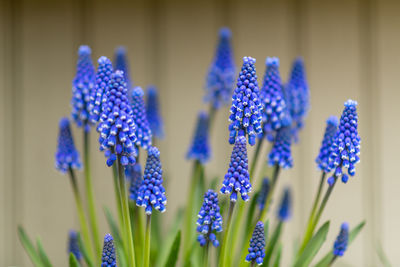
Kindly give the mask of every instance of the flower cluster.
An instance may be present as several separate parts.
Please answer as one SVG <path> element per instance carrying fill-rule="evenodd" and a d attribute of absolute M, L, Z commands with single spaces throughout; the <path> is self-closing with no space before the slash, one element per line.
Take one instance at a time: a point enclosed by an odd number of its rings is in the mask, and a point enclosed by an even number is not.
<path fill-rule="evenodd" d="M 229 128 L 230 133 L 229 140 L 230 144 L 234 143 L 237 135 L 248 135 L 248 140 L 250 145 L 254 145 L 255 143 L 256 136 L 262 133 L 261 120 L 262 122 L 262 104 L 260 100 L 256 71 L 254 64 L 255 64 L 255 59 L 250 57 L 243 57 L 243 64 L 237 82 L 237 86 L 234 91 L 232 99 L 232 105 L 230 111 L 230 115 L 229 119 L 230 123 Z"/>
<path fill-rule="evenodd" d="M 222 28 L 219 33 L 219 41 L 215 57 L 213 62 L 208 72 L 207 79 L 207 84 L 206 86 L 207 94 L 205 97 L 205 102 L 211 102 L 212 108 L 218 109 L 222 106 L 228 104 L 231 98 L 231 96 L 235 78 L 235 67 L 232 49 L 231 44 L 231 31 L 227 28 Z"/>
<path fill-rule="evenodd" d="M 201 246 L 207 245 L 205 244 L 210 241 L 215 247 L 219 247 L 219 242 L 216 238 L 215 233 L 222 232 L 222 217 L 220 213 L 220 208 L 218 204 L 218 194 L 210 189 L 204 195 L 204 199 L 203 204 L 198 215 L 197 226 L 198 224 L 197 231 L 200 234 L 197 239 Z"/>
<path fill-rule="evenodd" d="M 280 206 L 277 214 L 280 221 L 286 221 L 290 218 L 291 214 L 291 198 L 290 191 L 289 189 L 285 189 L 284 194 L 281 200 Z"/>
<path fill-rule="evenodd" d="M 115 267 L 117 266 L 116 261 L 116 257 L 114 245 L 113 241 L 113 237 L 110 234 L 106 234 L 104 238 L 104 242 L 101 263 L 101 267 Z"/>
<path fill-rule="evenodd" d="M 147 91 L 146 114 L 150 127 L 152 133 L 154 137 L 160 139 L 164 138 L 164 126 L 162 117 L 161 117 L 159 104 L 158 93 L 157 89 L 154 87 L 148 87 Z"/>
<path fill-rule="evenodd" d="M 85 131 L 90 131 L 90 110 L 89 106 L 90 98 L 94 89 L 95 83 L 95 71 L 91 57 L 91 49 L 87 46 L 79 46 L 77 68 L 76 75 L 73 81 L 72 92 L 72 97 L 71 102 L 72 110 L 71 115 L 78 127 L 84 127 Z"/>
<path fill-rule="evenodd" d="M 328 179 L 328 183 L 331 185 L 335 182 L 336 178 L 341 178 L 345 184 L 348 180 L 348 175 L 344 173 L 342 169 L 343 167 L 348 169 L 348 173 L 351 177 L 355 175 L 355 164 L 359 162 L 360 146 L 361 140 L 357 130 L 358 124 L 358 117 L 356 107 L 358 102 L 351 100 L 347 100 L 344 105 L 345 107 L 341 117 L 337 132 L 335 136 L 331 147 L 330 162 L 330 167 L 335 170 L 334 175 Z"/>
<path fill-rule="evenodd" d="M 347 248 L 348 242 L 349 228 L 348 223 L 342 223 L 340 232 L 339 233 L 335 242 L 334 243 L 334 247 L 333 254 L 336 256 L 343 256 Z"/>
<path fill-rule="evenodd" d="M 123 46 L 119 47 L 115 50 L 114 67 L 115 70 L 119 70 L 123 71 L 124 77 L 124 79 L 126 83 L 127 88 L 129 91 L 132 87 L 132 82 L 130 78 L 129 71 L 130 71 L 128 62 L 126 50 Z"/>
<path fill-rule="evenodd" d="M 248 161 L 246 143 L 246 139 L 242 136 L 237 136 L 235 144 L 231 156 L 231 158 L 228 170 L 224 178 L 221 190 L 219 191 L 223 194 L 230 194 L 230 201 L 236 202 L 237 198 L 237 194 L 240 193 L 242 200 L 246 201 L 250 200 L 249 199 L 248 193 L 251 192 L 252 187 L 250 181 L 248 169 Z"/>
<path fill-rule="evenodd" d="M 133 165 L 129 165 L 125 167 L 125 176 L 130 183 L 130 187 L 129 189 L 130 193 L 129 198 L 134 201 L 136 201 L 138 194 L 138 192 L 143 180 L 142 177 L 142 171 L 141 166 L 138 162 Z"/>
<path fill-rule="evenodd" d="M 100 145 L 100 150 L 105 151 L 105 155 L 107 158 L 107 165 L 110 166 L 116 161 L 117 155 L 121 157 L 120 162 L 122 165 L 135 164 L 136 150 L 134 145 L 136 140 L 135 131 L 136 133 L 136 127 L 132 115 L 132 110 L 127 97 L 127 90 L 122 71 L 117 70 L 111 77 L 108 90 L 106 92 L 107 101 L 102 112 L 98 129 L 100 133 L 99 141 Z"/>
<path fill-rule="evenodd" d="M 263 263 L 263 260 L 265 256 L 265 240 L 264 225 L 260 220 L 256 225 L 254 231 L 250 240 L 250 245 L 248 251 L 249 252 L 247 256 L 246 257 L 246 261 L 249 262 L 254 262 L 260 265 Z"/>
<path fill-rule="evenodd" d="M 268 162 L 270 166 L 278 165 L 282 168 L 286 169 L 287 168 L 291 168 L 293 165 L 293 159 L 291 153 L 291 149 L 292 133 L 290 127 L 283 127 L 278 130 L 272 149 L 270 153 Z"/>
<path fill-rule="evenodd" d="M 210 158 L 211 152 L 209 141 L 209 118 L 206 112 L 200 112 L 198 116 L 196 128 L 193 138 L 192 143 L 187 154 L 187 159 L 193 159 L 198 161 L 203 164 L 207 163 Z"/>
<path fill-rule="evenodd" d="M 144 92 L 140 87 L 136 87 L 131 90 L 130 94 L 131 98 L 131 103 L 134 121 L 136 126 L 136 130 L 135 134 L 137 138 L 136 141 L 136 145 L 146 149 L 151 146 L 152 140 L 152 135 L 149 124 L 147 119 L 145 105 L 143 97 L 144 97 Z"/>
<path fill-rule="evenodd" d="M 138 192 L 136 203 L 139 206 L 145 207 L 146 214 L 151 214 L 153 208 L 162 212 L 166 210 L 165 206 L 167 202 L 165 194 L 165 190 L 163 186 L 162 169 L 160 158 L 160 154 L 159 150 L 155 147 L 150 147 L 148 150 L 148 155 L 146 164 L 144 172 L 144 178 Z"/>
<path fill-rule="evenodd" d="M 316 161 L 317 164 L 319 169 L 327 173 L 331 171 L 330 164 L 329 166 L 330 151 L 333 141 L 333 139 L 337 131 L 338 125 L 338 118 L 335 116 L 331 116 L 327 119 L 326 123 L 326 127 L 319 154 L 315 161 Z"/>
<path fill-rule="evenodd" d="M 67 172 L 70 168 L 73 169 L 81 169 L 81 162 L 79 153 L 75 147 L 70 127 L 70 121 L 66 118 L 61 118 L 59 125 L 59 131 L 57 151 L 55 157 L 55 163 L 56 169 L 63 173 Z"/>
<path fill-rule="evenodd" d="M 82 255 L 79 246 L 78 239 L 78 235 L 76 231 L 71 230 L 69 233 L 68 242 L 68 251 L 69 255 L 71 252 L 79 262 L 80 261 L 82 257 Z"/>
<path fill-rule="evenodd" d="M 259 208 L 262 211 L 264 209 L 269 192 L 270 188 L 270 182 L 268 178 L 264 178 L 263 180 L 261 189 L 259 193 L 257 201 Z"/>

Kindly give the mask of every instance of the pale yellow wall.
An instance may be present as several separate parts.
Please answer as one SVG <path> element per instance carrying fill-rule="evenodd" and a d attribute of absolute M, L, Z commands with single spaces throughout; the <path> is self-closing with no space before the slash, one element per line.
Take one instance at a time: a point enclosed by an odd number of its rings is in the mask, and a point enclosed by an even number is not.
<path fill-rule="evenodd" d="M 168 179 L 168 204 L 166 218 L 169 223 L 178 207 L 184 205 L 191 166 L 184 158 L 197 112 L 207 107 L 202 103 L 204 80 L 216 43 L 216 33 L 219 27 L 226 25 L 232 28 L 235 58 L 238 66 L 243 56 L 256 57 L 259 78 L 263 76 L 265 56 L 279 56 L 282 76 L 286 80 L 292 59 L 298 55 L 304 56 L 311 90 L 312 108 L 301 136 L 301 144 L 293 148 L 295 168 L 283 173 L 280 186 L 292 185 L 294 193 L 294 217 L 285 230 L 284 238 L 289 246 L 284 260 L 287 264 L 292 250 L 292 244 L 304 227 L 319 176 L 314 163 L 326 119 L 331 114 L 340 115 L 345 99 L 352 98 L 358 100 L 362 153 L 356 176 L 345 185 L 339 183 L 322 219 L 332 219 L 330 232 L 324 252 L 330 247 L 341 222 L 346 221 L 353 225 L 367 218 L 367 226 L 344 258 L 337 262 L 337 266 L 379 266 L 373 242 L 380 241 L 395 267 L 400 265 L 400 256 L 397 252 L 400 233 L 398 161 L 400 148 L 398 117 L 400 113 L 398 88 L 400 84 L 398 72 L 400 60 L 400 2 L 387 0 L 357 0 L 323 1 L 317 0 L 251 1 L 205 0 L 201 1 L 173 0 L 98 1 L 4 0 L 0 2 L 0 126 L 0 196 L 0 266 L 31 266 L 16 238 L 16 223 L 24 225 L 31 236 L 40 235 L 55 266 L 66 266 L 65 242 L 68 229 L 78 226 L 68 179 L 53 169 L 58 119 L 70 113 L 71 81 L 74 74 L 77 47 L 84 42 L 93 48 L 94 60 L 102 55 L 111 57 L 115 46 L 122 44 L 127 47 L 131 66 L 131 76 L 136 85 L 144 86 L 155 83 L 160 89 L 162 109 L 166 125 L 167 140 L 160 143 L 161 156 Z M 98 213 L 102 216 L 101 231 L 105 233 L 107 229 L 102 212 L 102 205 L 114 206 L 111 177 L 103 156 L 97 152 L 97 136 L 92 135 L 93 162 Z M 209 177 L 222 176 L 226 170 L 231 147 L 227 142 L 227 126 L 228 108 L 218 112 L 213 138 L 213 159 L 206 170 Z M 81 146 L 81 132 L 74 129 L 77 145 Z"/>

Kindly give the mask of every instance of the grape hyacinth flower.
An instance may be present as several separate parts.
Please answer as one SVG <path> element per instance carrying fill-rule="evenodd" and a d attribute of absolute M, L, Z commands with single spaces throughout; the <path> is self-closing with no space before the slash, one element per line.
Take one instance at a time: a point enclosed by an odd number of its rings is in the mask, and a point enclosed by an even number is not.
<path fill-rule="evenodd" d="M 315 161 L 317 164 L 319 169 L 328 174 L 331 170 L 329 162 L 330 152 L 334 137 L 337 131 L 339 122 L 337 117 L 335 116 L 331 116 L 327 119 L 326 123 L 326 127 L 323 139 L 321 145 L 319 154 Z"/>
<path fill-rule="evenodd" d="M 250 179 L 248 169 L 248 161 L 246 144 L 246 140 L 244 136 L 237 136 L 235 144 L 231 156 L 231 158 L 228 170 L 224 178 L 221 190 L 219 191 L 223 194 L 230 194 L 230 202 L 236 202 L 238 193 L 240 194 L 243 201 L 248 201 L 249 199 L 248 193 L 251 192 L 252 187 L 250 183 Z"/>
<path fill-rule="evenodd" d="M 270 188 L 270 182 L 268 178 L 267 177 L 263 179 L 263 181 L 262 186 L 258 196 L 257 202 L 260 210 L 261 211 L 264 209 L 269 192 Z"/>
<path fill-rule="evenodd" d="M 69 169 L 81 169 L 81 164 L 80 155 L 75 146 L 70 127 L 70 123 L 68 118 L 62 118 L 59 123 L 59 131 L 57 151 L 55 155 L 55 165 L 56 169 L 65 174 Z"/>
<path fill-rule="evenodd" d="M 277 165 L 282 168 L 286 169 L 287 168 L 291 168 L 293 165 L 293 159 L 291 153 L 291 145 L 292 133 L 290 127 L 283 127 L 278 130 L 273 146 L 269 155 L 268 163 L 272 166 Z"/>
<path fill-rule="evenodd" d="M 259 265 L 261 265 L 265 256 L 265 247 L 266 241 L 265 243 L 264 225 L 261 221 L 257 222 L 257 223 L 251 238 L 250 241 L 250 245 L 248 251 L 249 252 L 247 256 L 246 257 L 246 261 L 249 262 L 255 263 Z"/>
<path fill-rule="evenodd" d="M 209 143 L 209 118 L 207 112 L 201 111 L 198 115 L 197 123 L 191 146 L 190 147 L 186 157 L 189 159 L 198 160 L 202 164 L 207 163 L 210 158 L 211 153 L 211 149 Z"/>
<path fill-rule="evenodd" d="M 153 208 L 162 212 L 166 210 L 165 206 L 167 202 L 165 194 L 165 190 L 163 186 L 162 169 L 160 158 L 160 154 L 159 150 L 155 147 L 150 147 L 148 150 L 148 155 L 146 164 L 144 172 L 144 178 L 138 192 L 138 195 L 136 201 L 137 206 L 141 206 L 145 208 L 146 215 L 151 215 Z"/>
<path fill-rule="evenodd" d="M 152 141 L 152 135 L 149 124 L 147 119 L 145 105 L 143 97 L 144 97 L 144 93 L 141 87 L 135 87 L 130 93 L 132 106 L 133 116 L 134 121 L 136 126 L 136 130 L 135 134 L 137 138 L 136 141 L 136 145 L 141 147 L 146 150 L 151 145 Z"/>
<path fill-rule="evenodd" d="M 256 60 L 250 57 L 243 57 L 243 64 L 237 82 L 237 86 L 234 91 L 232 99 L 232 105 L 230 111 L 231 114 L 229 118 L 230 123 L 229 128 L 230 133 L 229 140 L 229 144 L 234 144 L 237 135 L 248 135 L 249 145 L 254 145 L 255 143 L 256 136 L 262 133 L 261 120 L 262 122 L 262 104 L 260 100 L 256 71 L 254 64 Z"/>
<path fill-rule="evenodd" d="M 117 159 L 117 155 L 121 156 L 120 163 L 125 166 L 129 164 L 134 164 L 136 155 L 137 155 L 135 146 L 136 138 L 135 134 L 136 128 L 132 115 L 132 110 L 127 97 L 127 90 L 122 71 L 117 71 L 112 75 L 106 95 L 107 101 L 101 114 L 100 122 L 98 128 L 100 135 L 99 142 L 101 151 L 105 151 L 105 155 L 107 158 L 107 165 L 112 166 Z"/>
<path fill-rule="evenodd" d="M 220 213 L 220 208 L 218 202 L 218 194 L 210 189 L 204 195 L 204 199 L 203 204 L 198 215 L 197 226 L 198 224 L 197 231 L 199 235 L 197 239 L 201 246 L 205 246 L 210 240 L 214 247 L 219 247 L 219 242 L 216 238 L 215 233 L 222 232 L 222 217 Z"/>
<path fill-rule="evenodd" d="M 130 90 L 132 87 L 132 83 L 130 77 L 130 72 L 126 49 L 122 45 L 115 50 L 114 65 L 114 69 L 123 71 L 126 84 L 128 90 Z"/>
<path fill-rule="evenodd" d="M 90 131 L 90 127 L 91 123 L 89 119 L 90 114 L 89 101 L 95 86 L 95 71 L 91 57 L 91 49 L 87 46 L 83 45 L 79 47 L 77 68 L 76 75 L 73 81 L 72 92 L 72 97 L 71 102 L 72 110 L 71 114 L 72 118 L 78 127 L 83 127 L 86 132 Z"/>
<path fill-rule="evenodd" d="M 348 169 L 347 171 L 350 176 L 355 176 L 355 166 L 360 160 L 359 156 L 360 152 L 360 146 L 361 140 L 357 130 L 358 124 L 358 117 L 356 107 L 358 102 L 351 100 L 349 100 L 344 103 L 345 107 L 339 122 L 338 130 L 334 138 L 331 148 L 330 161 L 330 165 L 332 169 L 335 169 L 334 176 L 328 178 L 329 185 L 333 185 L 337 178 L 341 177 L 342 183 L 347 183 L 349 176 L 343 172 L 343 167 Z"/>
<path fill-rule="evenodd" d="M 280 206 L 278 212 L 278 219 L 281 221 L 287 221 L 291 216 L 291 196 L 289 188 L 285 189 L 284 194 L 281 200 Z"/>
<path fill-rule="evenodd" d="M 102 257 L 101 262 L 102 260 L 101 267 L 115 267 L 117 266 L 116 261 L 116 257 L 114 245 L 113 241 L 113 237 L 109 234 L 106 234 L 104 238 L 104 244 L 103 248 Z"/>
<path fill-rule="evenodd" d="M 227 28 L 221 28 L 219 32 L 219 41 L 214 59 L 209 69 L 207 77 L 206 86 L 206 91 L 205 102 L 210 102 L 214 109 L 218 109 L 222 106 L 228 104 L 231 98 L 232 92 L 233 87 L 235 79 L 235 66 L 231 42 L 231 31 Z"/>
<path fill-rule="evenodd" d="M 95 124 L 99 122 L 100 116 L 106 101 L 106 90 L 108 90 L 109 82 L 111 78 L 112 72 L 113 74 L 113 69 L 111 61 L 107 57 L 101 56 L 98 61 L 98 68 L 96 73 L 95 84 L 95 90 L 93 90 L 90 99 L 90 103 L 89 107 L 91 112 L 90 117 L 91 122 Z"/>
<path fill-rule="evenodd" d="M 339 233 L 335 242 L 334 243 L 334 247 L 333 254 L 336 256 L 343 256 L 347 248 L 348 242 L 349 228 L 348 223 L 342 223 L 340 232 Z"/>
<path fill-rule="evenodd" d="M 147 96 L 146 111 L 147 117 L 150 127 L 153 136 L 159 139 L 163 139 L 164 137 L 164 126 L 162 117 L 160 113 L 160 109 L 158 93 L 157 89 L 154 87 L 149 87 L 147 90 Z"/>
<path fill-rule="evenodd" d="M 282 127 L 287 126 L 291 123 L 290 115 L 288 111 L 283 92 L 281 79 L 279 71 L 279 58 L 271 58 L 267 57 L 266 62 L 266 70 L 264 78 L 264 82 L 260 94 L 261 101 L 262 101 L 264 106 L 262 114 L 263 128 L 263 132 L 265 136 L 269 141 L 273 141 L 276 131 Z"/>
<path fill-rule="evenodd" d="M 138 194 L 138 192 L 143 180 L 142 177 L 142 172 L 141 165 L 138 163 L 133 164 L 135 165 L 130 165 L 126 166 L 125 171 L 125 176 L 130 183 L 129 193 L 130 192 L 129 198 L 134 201 L 136 201 Z"/>
<path fill-rule="evenodd" d="M 69 233 L 68 244 L 68 254 L 72 253 L 78 261 L 80 261 L 82 257 L 78 242 L 78 235 L 76 231 L 71 230 Z"/>

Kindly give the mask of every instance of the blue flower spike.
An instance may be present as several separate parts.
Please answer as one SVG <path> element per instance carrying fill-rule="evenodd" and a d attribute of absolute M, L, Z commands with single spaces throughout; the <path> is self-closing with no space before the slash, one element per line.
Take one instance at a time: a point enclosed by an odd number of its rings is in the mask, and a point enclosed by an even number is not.
<path fill-rule="evenodd" d="M 328 184 L 331 185 L 335 184 L 336 179 L 341 177 L 342 183 L 347 183 L 349 176 L 354 176 L 356 171 L 355 166 L 360 160 L 359 156 L 360 150 L 361 139 L 358 133 L 358 117 L 356 108 L 357 106 L 357 101 L 349 100 L 344 103 L 345 107 L 340 119 L 338 130 L 335 136 L 331 147 L 330 162 L 330 166 L 334 171 L 334 175 L 328 178 Z M 343 172 L 343 166 L 347 171 L 348 175 Z"/>
<path fill-rule="evenodd" d="M 291 216 L 291 196 L 289 188 L 285 189 L 284 194 L 281 200 L 280 206 L 278 212 L 278 216 L 279 220 L 283 222 L 289 220 Z"/>
<path fill-rule="evenodd" d="M 123 72 L 118 70 L 112 74 L 108 89 L 106 92 L 107 101 L 101 114 L 98 130 L 100 133 L 99 142 L 101 151 L 105 151 L 105 155 L 107 158 L 107 165 L 112 166 L 117 159 L 118 154 L 121 158 L 120 163 L 125 166 L 129 164 L 134 164 L 137 154 L 135 146 L 136 138 L 136 127 L 133 118 L 133 113 L 130 104 L 128 100 L 126 84 L 124 80 Z"/>
<path fill-rule="evenodd" d="M 78 235 L 76 231 L 72 230 L 69 232 L 68 245 L 68 254 L 72 253 L 79 262 L 82 258 L 82 255 L 80 250 L 79 248 L 78 239 Z"/>
<path fill-rule="evenodd" d="M 143 97 L 144 97 L 144 93 L 141 87 L 136 87 L 131 90 L 130 94 L 132 106 L 133 116 L 134 121 L 136 126 L 136 130 L 135 134 L 137 138 L 136 145 L 141 147 L 146 150 L 151 145 L 152 141 L 152 134 L 149 123 L 147 118 L 146 113 L 145 103 Z"/>
<path fill-rule="evenodd" d="M 222 106 L 229 104 L 232 94 L 235 78 L 235 71 L 236 69 L 234 61 L 232 47 L 231 42 L 231 38 L 232 34 L 229 28 L 221 28 L 219 34 L 219 40 L 215 56 L 213 61 L 209 69 L 207 77 L 206 86 L 206 91 L 205 102 L 210 102 L 214 109 L 218 109 Z"/>
<path fill-rule="evenodd" d="M 160 154 L 159 150 L 155 147 L 150 147 L 148 150 L 148 155 L 146 164 L 144 172 L 144 178 L 138 192 L 137 198 L 136 202 L 137 206 L 141 206 L 145 208 L 145 213 L 149 216 L 152 212 L 153 208 L 161 212 L 161 213 L 166 210 L 165 206 L 167 202 L 165 194 L 165 190 L 163 186 L 162 169 L 160 158 Z"/>
<path fill-rule="evenodd" d="M 246 140 L 244 136 L 237 136 L 235 144 L 231 156 L 229 167 L 227 172 L 224 178 L 220 192 L 223 194 L 230 194 L 230 201 L 236 202 L 239 193 L 243 201 L 248 201 L 249 199 L 248 193 L 250 193 L 252 188 L 249 175 L 248 168 L 248 161 L 246 144 Z"/>
<path fill-rule="evenodd" d="M 143 180 L 142 173 L 142 169 L 140 164 L 138 163 L 133 164 L 135 165 L 129 165 L 125 167 L 125 176 L 129 182 L 130 183 L 129 194 L 130 192 L 129 198 L 134 201 L 136 201 L 137 200 L 138 192 Z"/>
<path fill-rule="evenodd" d="M 331 116 L 327 119 L 326 123 L 326 127 L 323 139 L 321 145 L 319 154 L 315 161 L 317 164 L 319 169 L 328 174 L 331 170 L 329 162 L 330 154 L 330 150 L 335 136 L 337 131 L 339 122 L 337 117 L 335 116 Z"/>
<path fill-rule="evenodd" d="M 189 159 L 198 160 L 202 165 L 208 162 L 210 158 L 211 152 L 209 141 L 209 118 L 206 112 L 203 111 L 199 113 L 196 127 L 192 142 L 186 157 Z"/>
<path fill-rule="evenodd" d="M 204 195 L 203 204 L 198 215 L 197 224 L 197 231 L 199 235 L 197 239 L 201 246 L 205 246 L 208 242 L 212 243 L 214 247 L 219 247 L 219 242 L 216 238 L 215 233 L 222 232 L 222 217 L 220 213 L 220 208 L 218 202 L 218 194 L 210 189 Z"/>
<path fill-rule="evenodd" d="M 159 139 L 163 139 L 165 134 L 164 131 L 164 126 L 160 108 L 159 99 L 159 95 L 157 90 L 156 87 L 152 86 L 147 89 L 147 94 L 146 111 L 147 117 L 153 136 Z"/>
<path fill-rule="evenodd" d="M 81 169 L 81 162 L 80 155 L 75 146 L 70 127 L 70 123 L 68 118 L 62 118 L 59 123 L 59 131 L 57 151 L 55 155 L 55 165 L 56 169 L 65 174 L 69 169 Z"/>
<path fill-rule="evenodd" d="M 96 73 L 95 84 L 95 89 L 92 93 L 90 99 L 90 104 L 89 106 L 91 114 L 90 115 L 90 119 L 92 123 L 98 123 L 105 103 L 107 101 L 106 96 L 106 92 L 108 89 L 110 79 L 111 81 L 111 76 L 113 72 L 112 62 L 106 57 L 103 56 L 98 59 L 98 68 Z"/>
<path fill-rule="evenodd" d="M 265 241 L 264 224 L 261 221 L 257 222 L 257 223 L 252 235 L 252 237 L 250 240 L 250 245 L 248 249 L 248 253 L 246 257 L 246 261 L 249 262 L 256 263 L 257 265 L 261 265 L 265 256 L 265 246 L 266 242 Z"/>
<path fill-rule="evenodd" d="M 269 192 L 270 188 L 270 181 L 266 176 L 263 180 L 261 189 L 259 193 L 257 201 L 259 208 L 262 211 L 264 209 Z"/>
<path fill-rule="evenodd" d="M 261 125 L 262 119 L 262 104 L 260 100 L 260 92 L 258 86 L 256 71 L 254 64 L 256 60 L 250 57 L 243 57 L 243 64 L 237 80 L 237 86 L 234 91 L 232 98 L 232 105 L 230 111 L 230 115 L 229 119 L 230 123 L 229 128 L 230 133 L 229 140 L 229 144 L 234 144 L 237 135 L 241 135 L 248 136 L 249 145 L 254 145 L 255 143 L 256 137 L 262 133 L 262 129 Z"/>
<path fill-rule="evenodd" d="M 123 71 L 124 75 L 125 82 L 126 82 L 127 88 L 129 91 L 132 87 L 132 82 L 130 76 L 130 72 L 129 63 L 126 50 L 125 47 L 121 46 L 115 50 L 114 61 L 114 69 Z"/>
<path fill-rule="evenodd" d="M 291 152 L 292 132 L 290 127 L 283 127 L 278 130 L 273 146 L 269 155 L 268 163 L 271 166 L 277 165 L 282 168 L 285 169 L 293 167 L 293 160 Z"/>
<path fill-rule="evenodd" d="M 83 127 L 86 132 L 90 131 L 90 127 L 92 124 L 90 120 L 90 97 L 93 93 L 95 85 L 95 71 L 91 57 L 91 50 L 89 46 L 83 45 L 79 47 L 78 56 L 78 61 L 77 66 L 76 75 L 73 81 L 72 92 L 72 97 L 71 102 L 72 110 L 71 114 L 72 118 L 78 127 Z"/>
<path fill-rule="evenodd" d="M 104 238 L 104 243 L 102 255 L 102 260 L 101 258 L 102 264 L 101 262 L 101 267 L 117 267 L 116 261 L 116 257 L 114 245 L 113 238 L 110 234 L 106 234 Z"/>
<path fill-rule="evenodd" d="M 264 77 L 264 82 L 260 94 L 260 96 L 264 106 L 262 114 L 263 122 L 263 132 L 268 141 L 273 141 L 276 131 L 282 127 L 290 125 L 291 121 L 289 112 L 286 103 L 284 96 L 283 91 L 282 83 L 279 70 L 279 59 L 275 57 L 271 58 L 267 57 L 266 62 L 266 71 Z"/>
<path fill-rule="evenodd" d="M 342 223 L 340 231 L 335 242 L 334 241 L 333 254 L 336 256 L 343 256 L 347 248 L 348 242 L 349 231 L 349 227 L 348 223 L 344 222 L 345 223 Z"/>

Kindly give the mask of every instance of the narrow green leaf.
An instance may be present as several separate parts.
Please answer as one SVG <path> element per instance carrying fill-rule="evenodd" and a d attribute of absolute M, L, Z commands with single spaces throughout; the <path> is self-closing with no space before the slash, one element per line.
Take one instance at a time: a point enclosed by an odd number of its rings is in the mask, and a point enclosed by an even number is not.
<path fill-rule="evenodd" d="M 272 234 L 271 238 L 267 244 L 265 256 L 264 260 L 264 264 L 265 266 L 269 266 L 273 254 L 275 250 L 276 245 L 280 237 L 282 229 L 283 223 L 284 222 L 280 221 Z"/>
<path fill-rule="evenodd" d="M 274 262 L 273 267 L 278 267 L 280 266 L 280 262 L 282 250 L 282 244 L 280 244 L 278 248 L 277 254 L 276 254 Z"/>
<path fill-rule="evenodd" d="M 93 262 L 89 256 L 86 248 L 81 237 L 80 233 L 78 231 L 78 244 L 83 257 L 85 261 L 88 266 L 89 267 L 94 267 L 94 266 Z"/>
<path fill-rule="evenodd" d="M 71 252 L 69 256 L 69 267 L 80 267 L 80 265 L 74 254 Z"/>
<path fill-rule="evenodd" d="M 42 267 L 44 266 L 38 253 L 37 253 L 35 248 L 33 244 L 26 233 L 23 227 L 22 226 L 18 226 L 18 234 L 21 242 L 24 248 L 35 267 Z"/>
<path fill-rule="evenodd" d="M 103 208 L 106 219 L 108 224 L 110 228 L 111 233 L 113 237 L 116 242 L 121 242 L 121 238 L 119 229 L 117 224 L 111 212 L 108 207 L 104 206 Z"/>
<path fill-rule="evenodd" d="M 179 230 L 176 235 L 171 247 L 170 250 L 166 263 L 165 262 L 164 266 L 169 267 L 175 266 L 178 258 L 180 246 L 181 238 L 181 231 Z"/>
<path fill-rule="evenodd" d="M 384 251 L 381 244 L 379 243 L 378 243 L 376 248 L 377 252 L 378 255 L 381 262 L 384 267 L 390 267 L 392 266 L 389 261 L 389 260 Z"/>
<path fill-rule="evenodd" d="M 350 231 L 349 236 L 348 245 L 350 245 L 360 232 L 364 226 L 365 225 L 365 221 L 363 221 Z M 331 250 L 314 266 L 317 267 L 321 267 L 328 266 L 333 257 L 333 250 Z"/>
<path fill-rule="evenodd" d="M 52 265 L 45 251 L 41 241 L 39 237 L 37 239 L 37 245 L 39 256 L 42 262 L 45 267 L 52 267 Z"/>
<path fill-rule="evenodd" d="M 256 225 L 252 223 L 253 221 L 254 215 L 256 208 L 257 200 L 259 193 L 260 192 L 258 192 L 253 195 L 255 196 L 252 196 L 251 202 L 249 207 L 246 220 L 246 224 L 245 225 L 249 228 L 248 226 L 252 225 Z M 249 231 L 250 233 L 252 230 L 253 229 L 248 229 L 245 231 L 246 237 Z M 256 221 L 255 223 L 257 223 Z"/>
<path fill-rule="evenodd" d="M 311 262 L 325 241 L 329 228 L 330 222 L 328 221 L 321 226 L 317 232 L 311 239 L 308 243 L 301 255 L 299 256 L 294 265 L 294 267 L 298 267 L 309 266 Z"/>

